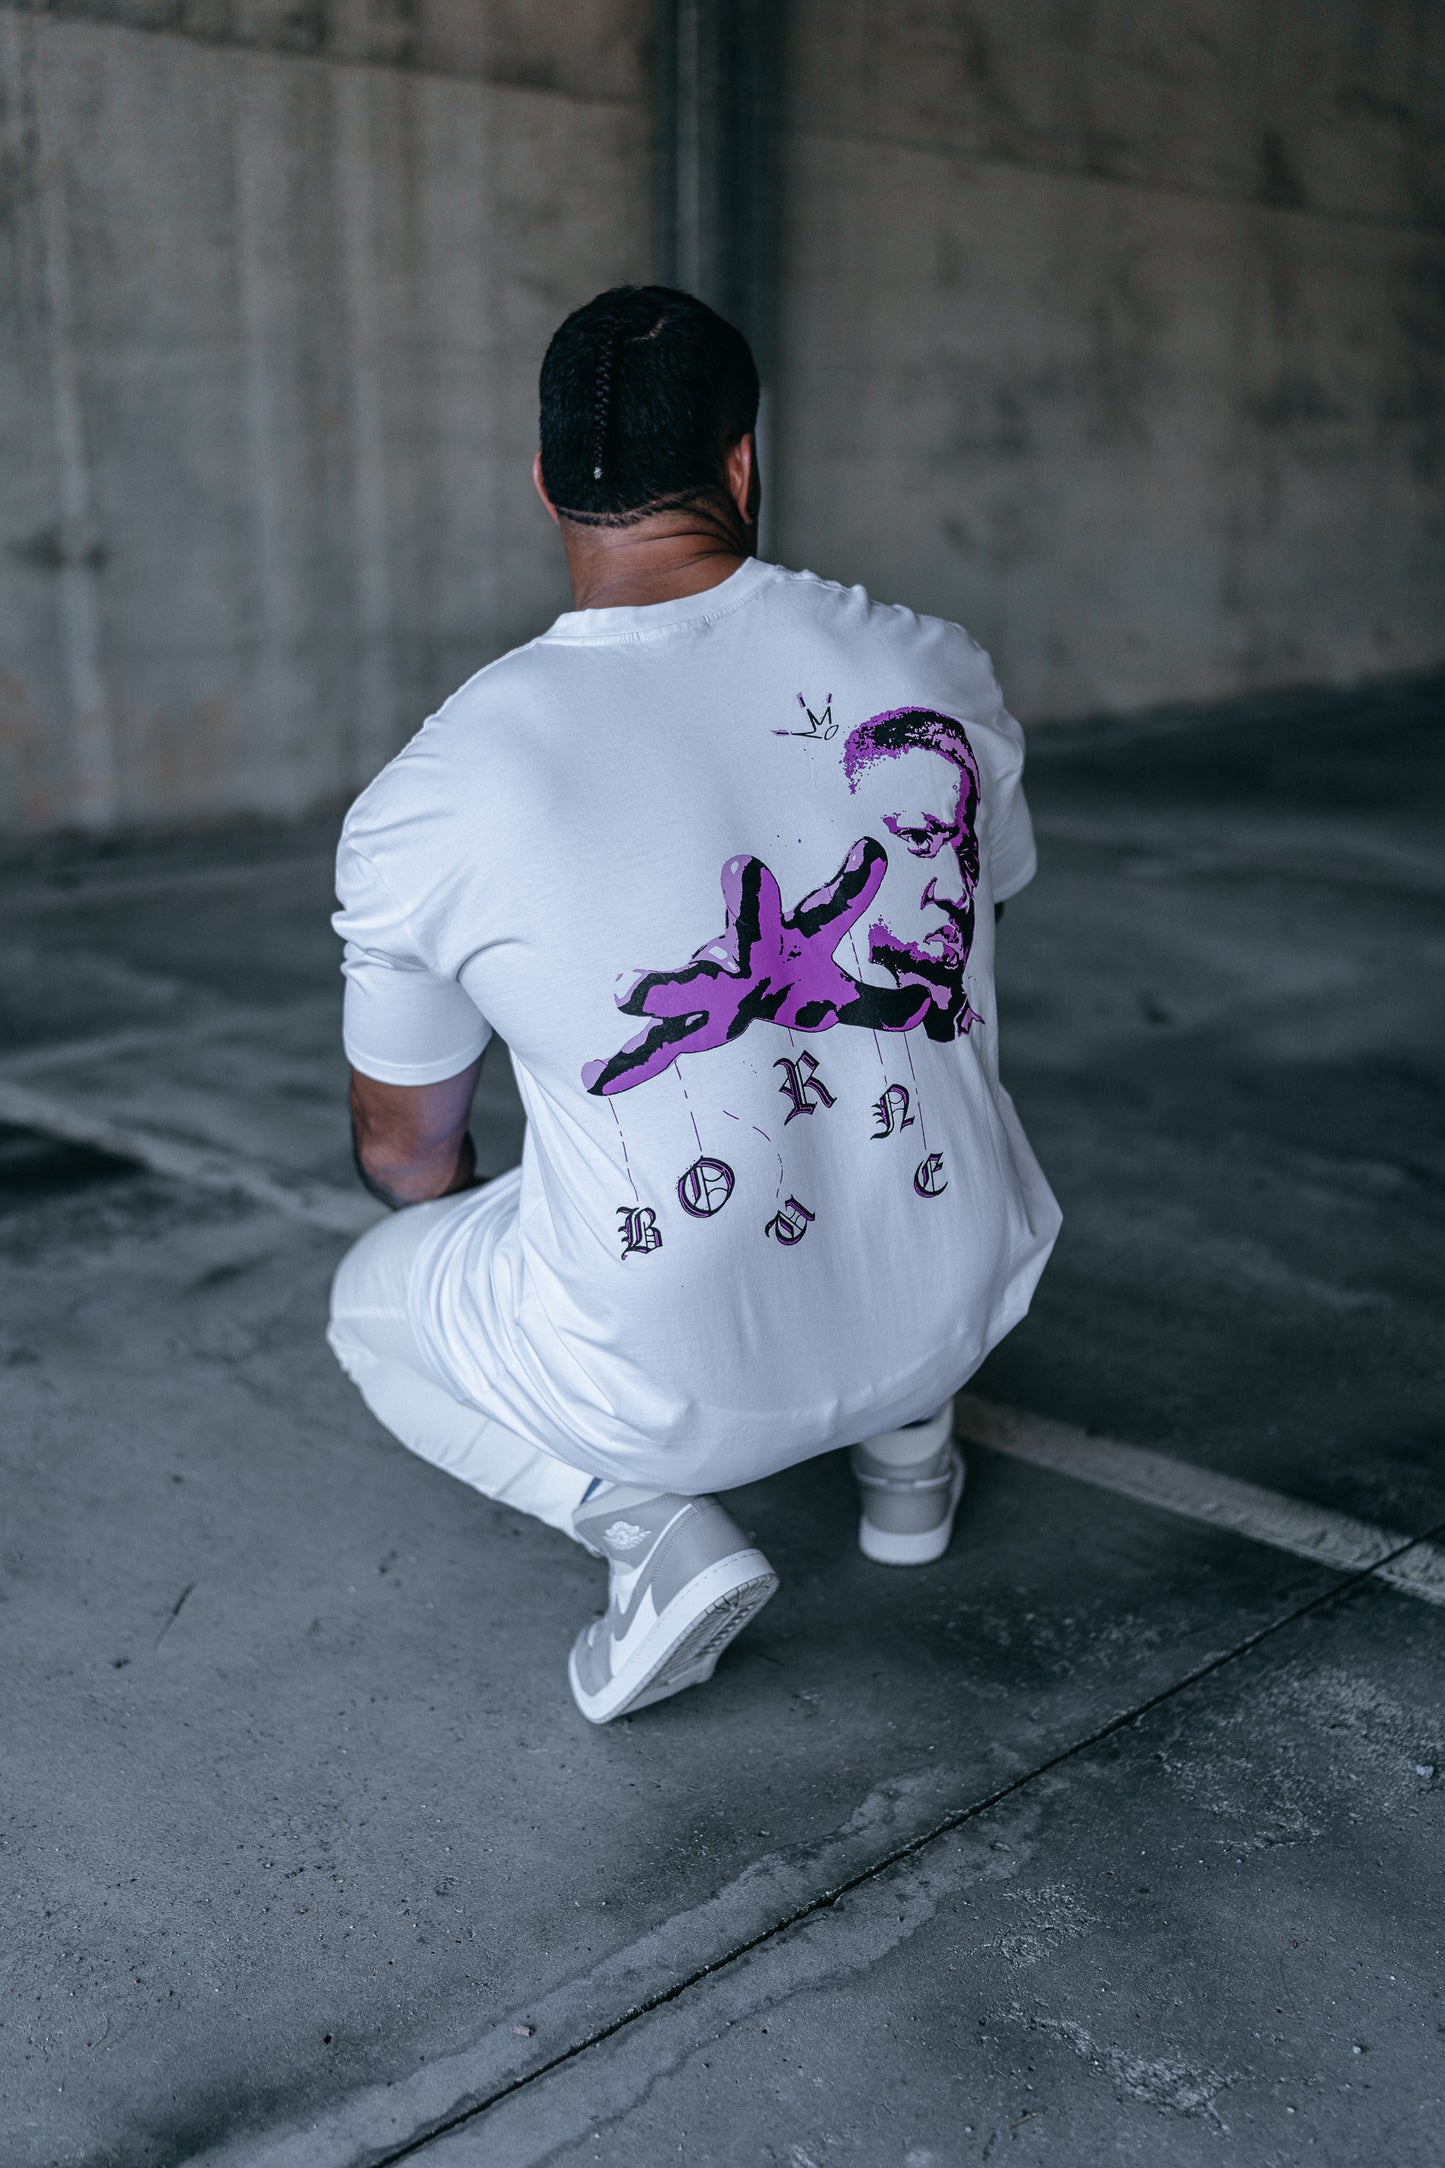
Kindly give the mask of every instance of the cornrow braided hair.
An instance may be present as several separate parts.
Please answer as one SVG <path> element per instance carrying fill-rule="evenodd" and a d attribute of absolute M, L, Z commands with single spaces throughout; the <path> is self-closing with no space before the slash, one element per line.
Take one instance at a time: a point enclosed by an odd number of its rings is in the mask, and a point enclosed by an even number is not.
<path fill-rule="evenodd" d="M 548 345 L 539 383 L 539 445 L 545 489 L 559 517 L 601 527 L 625 526 L 675 506 L 707 503 L 719 493 L 723 453 L 755 426 L 758 392 L 756 369 L 742 335 L 694 297 L 671 288 L 622 286 L 606 291 L 567 318 Z"/>
<path fill-rule="evenodd" d="M 594 406 L 594 449 L 593 480 L 598 483 L 603 479 L 605 446 L 610 414 L 615 356 L 621 324 L 621 311 L 613 314 L 606 327 L 604 342 L 598 364 Z"/>

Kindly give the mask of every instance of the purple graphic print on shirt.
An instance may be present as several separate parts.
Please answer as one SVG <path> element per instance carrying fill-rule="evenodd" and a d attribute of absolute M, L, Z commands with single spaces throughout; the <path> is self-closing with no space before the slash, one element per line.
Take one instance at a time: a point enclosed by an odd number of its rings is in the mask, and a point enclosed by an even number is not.
<path fill-rule="evenodd" d="M 726 1044 L 760 1020 L 811 1033 L 846 1023 L 875 1031 L 906 1032 L 921 1024 L 931 1039 L 952 1040 L 978 1020 L 962 985 L 972 941 L 979 858 L 976 824 L 980 786 L 977 766 L 961 723 L 929 709 L 898 709 L 875 715 L 856 728 L 845 742 L 841 763 L 851 793 L 874 764 L 891 761 L 882 822 L 902 847 L 891 856 L 872 835 L 857 839 L 834 876 L 785 913 L 778 881 L 761 859 L 748 853 L 728 860 L 721 873 L 726 929 L 677 969 L 646 972 L 618 1002 L 623 1013 L 653 1020 L 611 1058 L 585 1063 L 582 1079 L 590 1093 L 613 1096 L 665 1072 L 679 1056 Z M 880 906 L 866 928 L 868 959 L 887 973 L 892 985 L 856 979 L 839 965 L 834 952 L 876 902 Z M 939 759 L 952 766 L 949 818 L 936 814 Z M 928 861 L 934 869 L 907 878 L 908 858 Z"/>
<path fill-rule="evenodd" d="M 962 723 L 936 710 L 905 708 L 876 714 L 855 729 L 846 740 L 841 763 L 851 792 L 877 763 L 888 762 L 889 810 L 882 813 L 884 825 L 904 848 L 890 857 L 892 876 L 878 915 L 868 924 L 868 958 L 900 983 L 929 989 L 933 999 L 922 1020 L 927 1037 L 944 1042 L 967 1033 L 978 1019 L 963 986 L 975 930 L 975 893 L 981 868 L 977 824 L 981 787 L 978 766 Z M 953 807 L 947 819 L 931 809 L 938 796 L 940 761 L 955 771 L 947 790 Z M 924 862 L 916 876 L 908 878 L 908 858 Z"/>

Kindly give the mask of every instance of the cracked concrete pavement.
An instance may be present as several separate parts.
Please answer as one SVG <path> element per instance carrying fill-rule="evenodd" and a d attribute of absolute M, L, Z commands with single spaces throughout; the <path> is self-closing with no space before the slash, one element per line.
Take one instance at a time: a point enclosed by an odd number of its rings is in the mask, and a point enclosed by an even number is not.
<path fill-rule="evenodd" d="M 4 1457 L 5 1941 L 0 2000 L 0 2157 L 15 2168 L 582 2161 L 940 2168 L 957 2163 L 1438 2162 L 1443 1611 L 1370 1573 L 1320 1563 L 1023 1460 L 978 1449 L 954 1547 L 940 1567 L 900 1575 L 860 1560 L 845 1468 L 824 1460 L 735 1495 L 784 1577 L 779 1595 L 702 1691 L 596 1734 L 575 1715 L 562 1671 L 569 1639 L 600 1596 L 595 1563 L 406 1456 L 364 1413 L 320 1341 L 328 1273 L 368 1207 L 350 1185 L 329 894 L 329 822 L 165 840 L 50 845 L 0 861 L 0 1450 Z M 1439 685 L 1248 704 L 1212 716 L 1038 735 L 1032 775 L 1043 871 L 1000 930 L 1005 1073 L 1066 1210 L 1065 1233 L 1033 1314 L 977 1381 L 991 1400 L 1417 1539 L 1445 1530 L 1440 1332 L 1442 777 Z M 479 1129 L 484 1165 L 515 1158 L 521 1119 L 501 1052 L 485 1068 Z"/>

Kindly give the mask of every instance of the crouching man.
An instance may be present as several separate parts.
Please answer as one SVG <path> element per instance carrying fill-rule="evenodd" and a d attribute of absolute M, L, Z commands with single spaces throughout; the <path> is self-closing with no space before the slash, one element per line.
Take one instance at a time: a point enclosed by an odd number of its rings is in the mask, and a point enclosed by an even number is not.
<path fill-rule="evenodd" d="M 755 559 L 757 376 L 744 339 L 696 299 L 651 286 L 606 292 L 563 323 L 543 361 L 537 489 L 564 542 L 577 607 L 457 691 L 351 808 L 337 860 L 354 1130 L 363 1178 L 396 1211 L 351 1250 L 335 1278 L 330 1343 L 372 1410 L 404 1444 L 483 1492 L 557 1528 L 608 1562 L 608 1607 L 575 1641 L 569 1681 L 583 1715 L 599 1724 L 700 1682 L 777 1586 L 773 1570 L 712 1495 L 846 1444 L 861 1489 L 861 1548 L 886 1565 L 927 1563 L 946 1549 L 965 1474 L 951 1431 L 951 1396 L 1027 1309 L 1060 1215 L 999 1081 L 993 955 L 996 910 L 1035 870 L 1018 726 L 1005 710 L 987 657 L 960 628 Z M 521 1167 L 480 1187 L 466 1121 L 482 1056 L 494 1029 L 510 1047 L 528 1121 Z"/>

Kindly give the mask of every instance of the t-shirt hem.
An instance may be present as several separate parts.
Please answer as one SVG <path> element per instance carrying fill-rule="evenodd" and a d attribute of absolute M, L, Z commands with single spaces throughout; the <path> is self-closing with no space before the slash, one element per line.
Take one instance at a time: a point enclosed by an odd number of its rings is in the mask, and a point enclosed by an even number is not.
<path fill-rule="evenodd" d="M 423 1062 L 400 1062 L 376 1056 L 346 1037 L 343 1042 L 347 1059 L 352 1069 L 374 1081 L 404 1086 L 420 1086 L 445 1081 L 467 1069 L 484 1052 L 490 1037 L 489 1032 L 470 1045 L 455 1052 Z"/>

